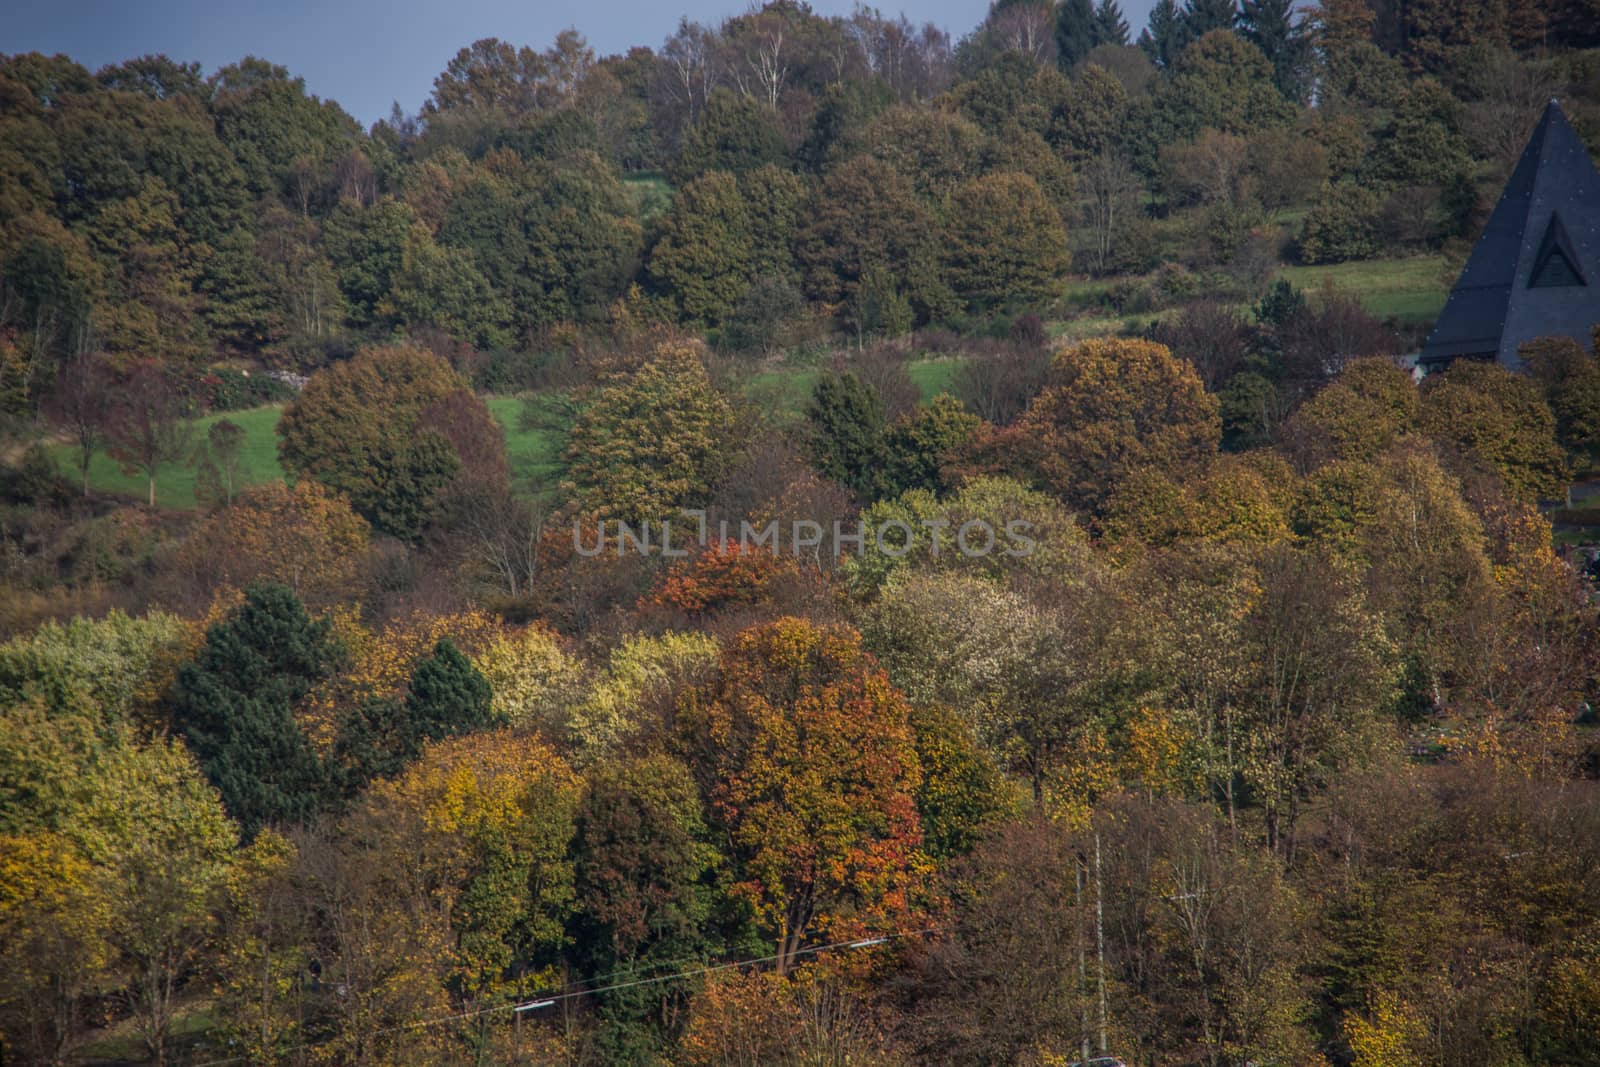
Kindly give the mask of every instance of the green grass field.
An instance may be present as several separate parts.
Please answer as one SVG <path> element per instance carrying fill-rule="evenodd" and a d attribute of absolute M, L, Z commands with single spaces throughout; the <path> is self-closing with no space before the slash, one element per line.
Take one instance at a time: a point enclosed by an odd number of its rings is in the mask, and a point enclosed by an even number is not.
<path fill-rule="evenodd" d="M 515 486 L 523 491 L 535 491 L 554 487 L 565 470 L 561 458 L 570 424 L 570 415 L 560 397 L 535 397 L 531 401 L 515 396 L 490 396 L 485 399 L 490 412 L 505 432 L 507 453 Z M 531 402 L 535 419 L 525 425 L 524 412 Z"/>
<path fill-rule="evenodd" d="M 785 419 L 797 419 L 801 416 L 822 372 L 821 367 L 780 365 L 757 372 L 744 383 L 743 393 L 746 399 Z M 955 380 L 964 361 L 958 357 L 936 357 L 911 361 L 907 367 L 908 376 L 919 389 L 925 402 L 941 392 L 953 392 Z"/>
<path fill-rule="evenodd" d="M 520 488 L 531 489 L 559 481 L 562 468 L 559 457 L 564 444 L 566 414 L 557 401 L 541 405 L 541 422 L 525 430 L 522 426 L 522 398 L 495 395 L 486 399 L 489 409 L 504 430 L 514 478 Z M 241 454 L 240 486 L 256 485 L 284 477 L 277 458 L 275 429 L 282 406 L 268 406 L 196 420 L 195 439 L 199 443 L 212 423 L 229 418 L 247 432 Z M 185 509 L 195 507 L 196 472 L 194 463 L 170 464 L 159 469 L 156 481 L 157 501 L 161 507 Z M 93 457 L 89 471 L 91 484 L 97 491 L 144 499 L 147 485 L 142 475 L 125 473 L 118 463 L 102 452 Z M 52 445 L 50 452 L 64 475 L 75 482 L 77 475 L 77 452 L 68 444 Z"/>
<path fill-rule="evenodd" d="M 1433 321 L 1443 307 L 1453 280 L 1447 277 L 1446 260 L 1441 256 L 1423 256 L 1400 259 L 1363 261 L 1312 267 L 1288 267 L 1279 272 L 1279 277 L 1306 291 L 1314 291 L 1330 280 L 1338 289 L 1360 300 L 1370 313 L 1382 319 L 1394 319 L 1406 325 L 1425 325 Z"/>
<path fill-rule="evenodd" d="M 211 425 L 227 418 L 245 430 L 239 474 L 240 487 L 259 484 L 284 477 L 277 458 L 275 429 L 282 407 L 275 405 L 196 419 L 194 441 L 200 443 Z M 157 471 L 156 492 L 158 506 L 172 508 L 191 508 L 195 506 L 196 468 L 192 462 L 165 465 Z M 115 460 L 101 451 L 93 457 L 89 473 L 92 486 L 100 491 L 124 494 L 143 500 L 146 494 L 146 481 L 143 474 L 126 474 Z M 76 482 L 78 457 L 75 447 L 59 444 L 51 447 L 51 453 L 66 477 Z"/>
<path fill-rule="evenodd" d="M 1443 256 L 1421 256 L 1396 259 L 1362 261 L 1323 266 L 1296 266 L 1282 268 L 1276 276 L 1303 290 L 1313 293 L 1329 281 L 1340 291 L 1356 298 L 1373 316 L 1407 325 L 1428 325 L 1438 316 L 1453 282 Z M 1052 334 L 1073 340 L 1121 332 L 1126 317 L 1137 320 L 1137 325 L 1144 325 L 1156 315 L 1144 314 L 1125 317 L 1106 314 L 1101 303 L 1119 279 L 1077 278 L 1067 283 L 1062 292 L 1066 307 L 1078 310 L 1080 316 L 1052 324 Z"/>
<path fill-rule="evenodd" d="M 674 189 L 663 175 L 653 170 L 623 176 L 622 182 L 635 200 L 635 210 L 641 220 L 646 220 L 663 213 L 670 208 Z"/>

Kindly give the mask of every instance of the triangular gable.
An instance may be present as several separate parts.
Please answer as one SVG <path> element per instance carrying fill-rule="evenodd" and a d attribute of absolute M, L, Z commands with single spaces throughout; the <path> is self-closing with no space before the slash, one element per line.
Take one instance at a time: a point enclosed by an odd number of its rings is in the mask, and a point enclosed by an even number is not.
<path fill-rule="evenodd" d="M 1531 269 L 1528 288 L 1550 288 L 1586 286 L 1587 282 L 1580 259 L 1564 226 L 1559 212 L 1553 212 Z"/>
<path fill-rule="evenodd" d="M 1436 366 L 1460 357 L 1496 358 L 1514 368 L 1520 367 L 1517 347 L 1539 336 L 1571 336 L 1587 346 L 1600 313 L 1600 171 L 1554 99 L 1545 110 L 1419 356 L 1419 364 Z"/>

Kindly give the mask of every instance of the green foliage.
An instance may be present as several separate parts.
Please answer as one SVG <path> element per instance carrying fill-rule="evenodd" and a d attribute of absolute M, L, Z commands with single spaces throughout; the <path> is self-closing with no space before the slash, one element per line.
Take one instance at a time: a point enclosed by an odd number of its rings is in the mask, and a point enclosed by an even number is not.
<path fill-rule="evenodd" d="M 428 416 L 431 410 L 458 396 L 487 423 L 488 413 L 443 360 L 416 348 L 373 348 L 312 377 L 278 422 L 279 454 L 285 470 L 295 477 L 310 477 L 347 496 L 354 508 L 381 530 L 409 540 L 418 537 L 437 492 L 446 486 L 462 462 L 451 442 Z"/>
<path fill-rule="evenodd" d="M 1020 174 L 993 174 L 958 186 L 950 198 L 944 245 L 945 268 L 950 286 L 974 311 L 1003 304 L 1036 305 L 1054 294 L 1070 260 L 1066 245 L 1066 232 L 1059 213 L 1048 202 L 1033 179 Z"/>
<path fill-rule="evenodd" d="M 1371 258 L 1380 248 L 1377 223 L 1380 204 L 1375 193 L 1351 182 L 1339 182 L 1325 187 L 1318 201 L 1305 216 L 1299 241 L 1301 257 L 1308 264 L 1323 264 Z"/>
<path fill-rule="evenodd" d="M 443 639 L 436 646 L 432 654 L 421 662 L 413 673 L 406 701 L 406 711 L 420 740 L 435 741 L 456 734 L 486 727 L 492 720 L 492 691 L 488 682 L 449 639 Z"/>
<path fill-rule="evenodd" d="M 730 316 L 748 284 L 755 262 L 751 223 L 735 177 L 725 172 L 711 172 L 688 183 L 675 197 L 673 207 L 662 223 L 662 235 L 649 256 L 648 271 L 654 282 L 676 303 L 682 316 L 691 323 L 718 325 Z"/>
<path fill-rule="evenodd" d="M 643 973 L 705 955 L 714 947 L 711 924 L 714 899 L 710 877 L 722 861 L 711 844 L 699 794 L 689 768 L 671 757 L 657 755 L 597 765 L 588 775 L 587 789 L 574 821 L 575 893 L 585 903 L 575 922 L 576 953 L 591 975 Z M 613 1025 L 661 1016 L 661 1009 L 681 1000 L 688 991 L 682 982 L 673 981 L 606 994 L 601 1004 Z"/>
<path fill-rule="evenodd" d="M 908 413 L 885 430 L 883 439 L 884 465 L 880 486 L 881 495 L 893 497 L 917 488 L 941 495 L 952 487 L 945 471 L 957 452 L 977 436 L 982 420 L 967 411 L 956 397 L 941 392 L 928 403 Z"/>
<path fill-rule="evenodd" d="M 856 158 L 830 171 L 806 208 L 797 251 L 808 295 L 826 305 L 842 310 L 858 299 L 863 286 L 876 275 L 893 285 L 895 294 L 904 298 L 920 319 L 934 316 L 949 306 L 949 291 L 938 274 L 933 238 L 935 223 L 906 178 L 887 165 L 869 158 Z"/>
<path fill-rule="evenodd" d="M 293 717 L 295 706 L 330 669 L 335 655 L 327 621 L 313 622 L 292 592 L 281 586 L 255 586 L 247 594 L 245 602 L 232 616 L 210 628 L 198 657 L 179 671 L 173 706 L 174 723 L 196 755 L 208 779 L 217 787 L 230 814 L 252 835 L 265 824 L 301 822 L 314 814 L 329 798 L 329 774 Z"/>
<path fill-rule="evenodd" d="M 719 89 L 712 93 L 701 119 L 689 132 L 672 170 L 674 181 L 680 184 L 712 170 L 740 174 L 771 164 L 783 164 L 787 157 L 783 136 L 772 113 L 754 98 Z"/>
<path fill-rule="evenodd" d="M 1007 812 L 1008 804 L 1003 779 L 993 761 L 979 749 L 966 722 L 949 709 L 936 704 L 914 706 L 911 717 L 919 763 L 924 773 L 917 794 L 917 804 L 923 827 L 925 848 L 936 860 L 947 860 L 970 851 L 994 822 Z"/>
<path fill-rule="evenodd" d="M 1208 32 L 1182 51 L 1171 78 L 1152 93 L 1154 119 L 1164 142 L 1188 141 L 1207 128 L 1244 136 L 1255 129 L 1288 124 L 1295 110 L 1274 83 L 1274 67 L 1259 48 L 1228 30 Z"/>
<path fill-rule="evenodd" d="M 510 305 L 490 287 L 468 249 L 438 246 L 422 225 L 415 225 L 407 239 L 398 271 L 392 276 L 390 290 L 375 308 L 376 318 L 396 326 L 433 327 L 482 349 L 506 345 L 512 315 Z"/>
<path fill-rule="evenodd" d="M 811 461 L 818 471 L 862 496 L 873 497 L 882 470 L 884 421 L 883 403 L 875 390 L 852 373 L 828 373 L 818 381 L 806 411 L 806 417 L 811 427 Z"/>

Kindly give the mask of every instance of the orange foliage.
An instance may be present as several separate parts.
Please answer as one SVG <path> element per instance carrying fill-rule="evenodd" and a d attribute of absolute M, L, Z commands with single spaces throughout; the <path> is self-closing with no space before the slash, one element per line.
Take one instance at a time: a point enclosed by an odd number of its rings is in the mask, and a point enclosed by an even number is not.
<path fill-rule="evenodd" d="M 185 544 L 180 560 L 198 589 L 225 587 L 241 589 L 255 582 L 274 582 L 288 586 L 309 605 L 329 603 L 348 595 L 368 544 L 368 524 L 353 512 L 343 497 L 308 479 L 291 488 L 279 482 L 246 489 L 233 506 L 211 513 Z"/>
<path fill-rule="evenodd" d="M 652 593 L 641 600 L 640 607 L 676 609 L 693 615 L 715 609 L 753 605 L 769 601 L 775 582 L 796 572 L 794 561 L 764 548 L 748 547 L 730 539 L 709 547 L 699 555 L 673 565 L 662 578 Z"/>
<path fill-rule="evenodd" d="M 786 618 L 744 631 L 724 654 L 717 681 L 685 702 L 680 719 L 696 756 L 711 773 L 710 808 L 726 827 L 739 871 L 735 892 L 746 900 L 777 942 L 780 971 L 810 935 L 834 938 L 907 927 L 925 894 L 929 864 L 921 849 L 922 831 L 913 795 L 922 777 L 909 722 L 909 703 L 865 652 L 855 631 Z"/>

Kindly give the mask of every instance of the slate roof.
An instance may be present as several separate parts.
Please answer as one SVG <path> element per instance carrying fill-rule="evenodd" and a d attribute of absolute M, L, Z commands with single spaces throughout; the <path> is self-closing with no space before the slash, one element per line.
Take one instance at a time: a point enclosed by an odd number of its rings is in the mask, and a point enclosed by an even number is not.
<path fill-rule="evenodd" d="M 1549 102 L 1419 357 L 1420 364 L 1437 364 L 1459 357 L 1495 358 L 1514 369 L 1521 367 L 1517 346 L 1536 337 L 1566 335 L 1590 347 L 1592 326 L 1600 322 L 1600 173 L 1556 100 Z M 1540 270 L 1541 285 L 1531 286 L 1537 268 L 1545 268 L 1552 256 L 1565 257 L 1578 284 L 1551 285 L 1552 272 Z"/>

